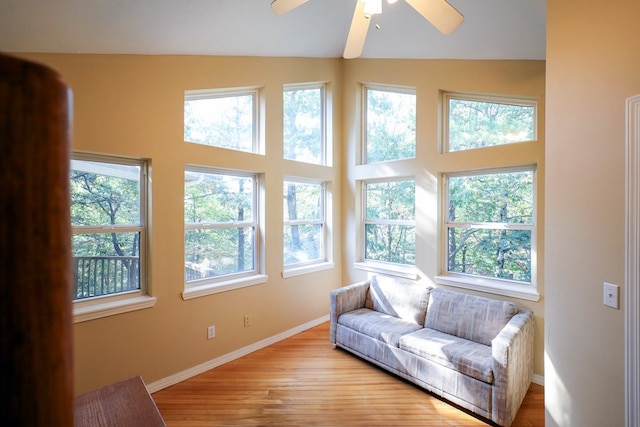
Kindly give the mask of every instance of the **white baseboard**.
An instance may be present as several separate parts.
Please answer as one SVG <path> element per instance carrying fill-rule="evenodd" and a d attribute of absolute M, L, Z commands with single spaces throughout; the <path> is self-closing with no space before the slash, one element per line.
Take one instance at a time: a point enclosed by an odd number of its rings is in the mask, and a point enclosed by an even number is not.
<path fill-rule="evenodd" d="M 198 365 L 160 380 L 147 384 L 147 388 L 150 393 L 158 391 L 183 381 L 219 366 L 278 342 L 323 323 L 329 320 L 329 314 L 320 318 L 316 319 L 250 345 Z M 330 344 L 327 336 L 327 345 L 331 345 Z"/>
<path fill-rule="evenodd" d="M 544 376 L 537 374 L 533 374 L 532 382 L 539 385 L 544 386 Z"/>

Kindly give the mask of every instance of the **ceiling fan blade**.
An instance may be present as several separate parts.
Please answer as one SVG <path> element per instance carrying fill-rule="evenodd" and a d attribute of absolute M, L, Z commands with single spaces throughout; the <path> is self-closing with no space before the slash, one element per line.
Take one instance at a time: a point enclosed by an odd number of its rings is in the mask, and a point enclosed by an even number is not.
<path fill-rule="evenodd" d="M 273 0 L 271 4 L 271 8 L 275 15 L 281 15 L 307 2 L 309 0 Z"/>
<path fill-rule="evenodd" d="M 446 35 L 452 32 L 461 25 L 464 19 L 463 15 L 452 6 L 444 0 L 405 0 L 410 5 L 441 32 L 441 33 Z"/>
<path fill-rule="evenodd" d="M 364 45 L 369 26 L 371 20 L 365 16 L 364 10 L 365 6 L 365 2 L 361 0 L 357 0 L 350 28 L 343 55 L 344 59 L 352 59 L 360 56 Z"/>

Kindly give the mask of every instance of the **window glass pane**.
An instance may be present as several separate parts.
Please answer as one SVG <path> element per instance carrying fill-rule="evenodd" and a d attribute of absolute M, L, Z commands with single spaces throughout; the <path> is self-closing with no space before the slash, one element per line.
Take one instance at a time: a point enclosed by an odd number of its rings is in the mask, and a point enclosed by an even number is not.
<path fill-rule="evenodd" d="M 365 259 L 379 261 L 410 265 L 415 265 L 415 227 L 407 225 L 393 225 L 387 224 L 383 225 L 371 224 L 365 224 Z"/>
<path fill-rule="evenodd" d="M 73 272 L 73 300 L 79 300 L 141 289 L 141 248 L 144 240 L 141 197 L 142 184 L 141 179 L 142 165 L 124 164 L 72 159 L 71 163 L 70 178 Z"/>
<path fill-rule="evenodd" d="M 473 100 L 449 98 L 448 125 L 448 151 L 457 151 L 527 141 L 535 140 L 535 105 L 522 105 L 494 102 L 475 101 Z"/>
<path fill-rule="evenodd" d="M 141 168 L 137 165 L 127 165 L 89 161 L 71 160 L 71 218 L 73 226 L 125 225 L 140 224 L 140 182 Z"/>
<path fill-rule="evenodd" d="M 214 174 L 185 171 L 185 196 L 184 205 L 185 223 L 199 223 L 216 222 L 225 223 L 237 221 L 253 221 L 253 197 L 254 185 L 252 177 L 226 175 L 222 174 Z"/>
<path fill-rule="evenodd" d="M 449 177 L 449 203 L 448 216 L 450 224 L 456 222 L 529 224 L 533 223 L 534 196 L 533 183 L 533 170 L 501 173 L 495 173 L 479 175 L 453 176 Z"/>
<path fill-rule="evenodd" d="M 74 235 L 72 239 L 74 285 L 73 296 L 75 300 L 106 295 L 140 289 L 140 233 L 134 232 L 87 234 Z"/>
<path fill-rule="evenodd" d="M 324 237 L 323 230 L 324 223 L 323 188 L 322 184 L 284 181 L 283 190 L 283 214 L 285 223 L 284 230 L 284 264 L 287 265 L 324 259 L 323 242 Z"/>
<path fill-rule="evenodd" d="M 448 237 L 448 270 L 452 272 L 519 281 L 531 283 L 531 230 L 508 230 L 468 228 L 449 228 Z"/>
<path fill-rule="evenodd" d="M 415 220 L 415 182 L 411 180 L 409 181 L 393 181 L 387 182 L 367 183 L 365 186 L 366 219 L 393 220 Z"/>
<path fill-rule="evenodd" d="M 365 162 L 370 163 L 411 158 L 415 158 L 416 148 L 416 94 L 372 89 L 366 89 L 366 127 Z"/>
<path fill-rule="evenodd" d="M 283 199 L 284 205 L 284 217 L 285 221 L 292 220 L 321 220 L 323 216 L 322 213 L 322 205 L 321 200 L 322 186 L 318 184 L 294 182 L 290 182 L 284 181 L 284 195 Z"/>
<path fill-rule="evenodd" d="M 292 89 L 284 91 L 283 102 L 283 130 L 284 158 L 299 161 L 317 164 L 323 164 L 323 151 L 324 147 L 323 140 L 323 97 L 321 88 L 311 88 L 307 89 Z"/>
<path fill-rule="evenodd" d="M 365 184 L 365 242 L 364 258 L 370 260 L 415 265 L 415 180 L 404 180 L 401 181 L 373 182 Z"/>
<path fill-rule="evenodd" d="M 254 106 L 255 100 L 254 94 L 241 94 L 243 95 L 213 96 L 208 98 L 203 96 L 185 97 L 184 106 L 184 141 L 249 152 L 253 152 L 255 139 L 254 130 Z"/>
<path fill-rule="evenodd" d="M 285 226 L 284 245 L 284 264 L 287 265 L 318 260 L 322 258 L 322 224 L 312 224 L 302 225 L 293 225 Z"/>
<path fill-rule="evenodd" d="M 187 281 L 190 281 L 231 274 L 246 272 L 254 270 L 253 248 L 254 240 L 254 227 L 237 227 L 235 228 L 211 229 L 204 229 L 186 230 L 185 235 L 185 274 Z"/>

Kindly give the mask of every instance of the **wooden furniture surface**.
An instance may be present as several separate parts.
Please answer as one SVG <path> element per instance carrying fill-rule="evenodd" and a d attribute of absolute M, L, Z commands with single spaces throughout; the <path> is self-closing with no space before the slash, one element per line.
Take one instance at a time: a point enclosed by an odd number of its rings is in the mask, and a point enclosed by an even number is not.
<path fill-rule="evenodd" d="M 58 427 L 73 425 L 73 398 L 71 279 L 71 235 L 69 181 L 70 135 L 70 91 L 56 72 L 42 65 L 0 54 L 0 369 L 0 393 L 2 400 L 0 407 L 0 424 L 9 426 Z"/>
<path fill-rule="evenodd" d="M 136 426 L 153 427 L 165 427 L 166 425 L 147 389 L 141 377 L 136 376 L 112 385 L 108 385 L 97 390 L 80 395 L 76 398 L 75 407 L 75 427 L 89 426 L 94 427 L 102 426 L 109 427 L 132 427 Z"/>

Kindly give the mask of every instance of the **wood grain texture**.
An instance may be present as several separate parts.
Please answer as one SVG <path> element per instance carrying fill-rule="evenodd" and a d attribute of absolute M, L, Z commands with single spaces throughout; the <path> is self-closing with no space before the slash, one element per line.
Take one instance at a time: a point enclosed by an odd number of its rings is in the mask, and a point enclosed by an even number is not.
<path fill-rule="evenodd" d="M 140 375 L 120 382 L 103 387 L 97 390 L 80 395 L 75 399 L 75 427 L 131 427 L 135 426 L 154 427 L 164 427 L 165 424 L 147 389 Z"/>
<path fill-rule="evenodd" d="M 69 91 L 55 71 L 40 65 L 0 54 L 0 368 L 0 390 L 3 400 L 0 406 L 0 418 L 5 426 L 73 426 L 72 335 L 71 296 L 71 256 L 69 180 L 70 136 Z"/>
<path fill-rule="evenodd" d="M 427 393 L 423 390 L 340 349 L 334 349 L 328 340 L 328 322 L 302 333 L 153 394 L 154 399 L 168 427 L 220 426 L 484 426 L 492 424 Z M 544 388 L 533 383 L 512 426 L 544 427 Z"/>

